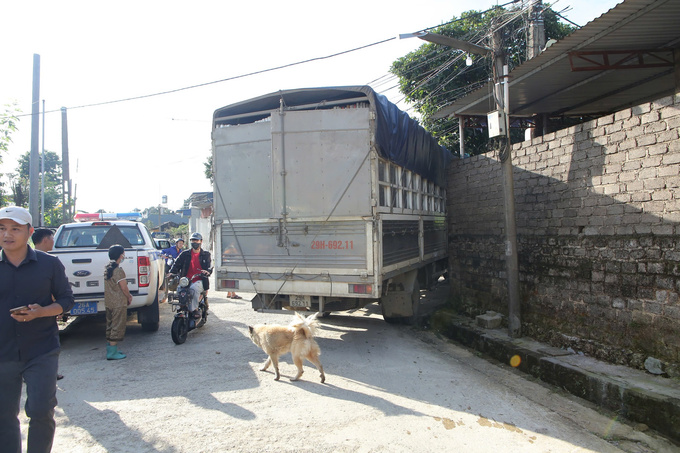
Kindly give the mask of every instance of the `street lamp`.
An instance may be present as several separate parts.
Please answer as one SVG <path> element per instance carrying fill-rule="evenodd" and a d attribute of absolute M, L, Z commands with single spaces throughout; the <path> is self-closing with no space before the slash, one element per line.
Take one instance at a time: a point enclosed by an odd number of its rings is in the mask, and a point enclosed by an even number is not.
<path fill-rule="evenodd" d="M 505 249 L 507 273 L 508 297 L 508 310 L 509 332 L 512 337 L 521 337 L 521 325 L 519 291 L 519 278 L 517 248 L 513 171 L 511 156 L 511 146 L 509 133 L 509 103 L 507 66 L 504 65 L 500 30 L 496 30 L 493 35 L 492 48 L 481 46 L 454 38 L 424 31 L 399 35 L 400 39 L 415 37 L 430 42 L 461 50 L 470 53 L 484 56 L 489 55 L 494 55 L 494 74 L 496 111 L 489 114 L 488 118 L 497 118 L 499 126 L 494 136 L 505 135 L 505 144 L 501 146 L 499 157 L 502 167 L 506 234 Z M 463 141 L 462 127 L 459 141 Z"/>

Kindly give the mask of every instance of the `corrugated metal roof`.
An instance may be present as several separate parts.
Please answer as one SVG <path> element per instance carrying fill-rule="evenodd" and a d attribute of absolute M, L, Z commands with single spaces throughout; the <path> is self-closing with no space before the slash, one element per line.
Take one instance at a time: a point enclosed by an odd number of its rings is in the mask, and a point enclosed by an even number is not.
<path fill-rule="evenodd" d="M 612 69 L 585 71 L 572 71 L 568 53 L 576 51 L 621 51 L 658 50 L 676 47 L 680 44 L 680 0 L 626 0 L 601 16 L 551 46 L 538 56 L 515 68 L 510 74 L 510 84 L 509 91 L 511 116 L 531 116 L 535 114 L 602 115 L 675 93 L 674 67 L 663 67 L 632 69 Z M 485 115 L 494 108 L 489 85 L 453 102 L 436 113 L 435 119 L 455 115 Z"/>

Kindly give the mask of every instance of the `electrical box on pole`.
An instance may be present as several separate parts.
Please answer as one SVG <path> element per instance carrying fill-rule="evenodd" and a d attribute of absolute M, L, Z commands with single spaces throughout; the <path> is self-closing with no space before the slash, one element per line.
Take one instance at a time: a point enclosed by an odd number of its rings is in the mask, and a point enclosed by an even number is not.
<path fill-rule="evenodd" d="M 505 136 L 507 132 L 506 127 L 506 115 L 504 110 L 495 110 L 487 114 L 487 120 L 489 135 L 490 138 L 501 136 Z"/>

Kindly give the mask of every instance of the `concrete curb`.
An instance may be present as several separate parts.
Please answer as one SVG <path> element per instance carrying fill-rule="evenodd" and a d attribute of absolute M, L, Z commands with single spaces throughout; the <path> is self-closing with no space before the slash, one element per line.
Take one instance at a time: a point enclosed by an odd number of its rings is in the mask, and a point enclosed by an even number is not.
<path fill-rule="evenodd" d="M 596 367 L 592 367 L 593 359 L 588 359 L 590 366 L 573 365 L 574 355 L 565 351 L 522 339 L 513 339 L 499 330 L 484 330 L 472 324 L 469 318 L 461 317 L 441 309 L 430 318 L 432 329 L 455 341 L 506 364 L 515 356 L 520 357 L 520 363 L 516 368 L 539 379 L 544 382 L 562 388 L 570 393 L 614 412 L 631 421 L 644 424 L 680 444 L 680 390 L 677 383 L 668 379 L 660 378 L 654 381 L 654 385 L 648 385 L 649 377 L 636 370 L 631 370 L 624 375 L 609 375 L 598 372 Z M 603 364 L 605 370 L 614 366 Z M 663 386 L 667 380 L 667 389 Z"/>

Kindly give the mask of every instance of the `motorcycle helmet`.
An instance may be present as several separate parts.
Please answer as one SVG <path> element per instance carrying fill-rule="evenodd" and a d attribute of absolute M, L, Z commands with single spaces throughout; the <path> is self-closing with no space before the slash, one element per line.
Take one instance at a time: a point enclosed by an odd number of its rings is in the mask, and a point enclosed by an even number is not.
<path fill-rule="evenodd" d="M 201 240 L 202 242 L 202 235 L 198 233 L 194 233 L 190 236 L 190 240 Z"/>

